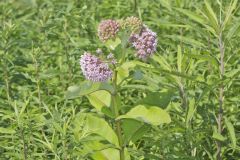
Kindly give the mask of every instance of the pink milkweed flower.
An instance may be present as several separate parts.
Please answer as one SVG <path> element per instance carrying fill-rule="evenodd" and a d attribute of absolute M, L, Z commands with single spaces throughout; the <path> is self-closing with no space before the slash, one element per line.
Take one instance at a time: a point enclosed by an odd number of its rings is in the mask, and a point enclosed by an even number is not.
<path fill-rule="evenodd" d="M 106 41 L 110 39 L 114 39 L 116 37 L 118 30 L 119 32 L 120 25 L 117 21 L 113 20 L 105 20 L 101 21 L 101 22 L 98 27 L 98 35 L 101 41 L 105 42 Z"/>
<path fill-rule="evenodd" d="M 112 77 L 112 71 L 109 67 L 108 64 L 103 62 L 102 60 L 95 56 L 90 53 L 86 52 L 81 56 L 80 61 L 81 69 L 86 79 L 96 82 L 102 82 L 106 81 Z"/>
<path fill-rule="evenodd" d="M 140 58 L 140 59 L 145 60 L 149 57 L 153 55 L 156 51 L 157 43 L 157 37 L 156 33 L 152 31 L 146 26 L 145 25 L 140 34 L 132 34 L 129 41 L 131 42 L 133 46 L 137 51 L 136 55 Z"/>

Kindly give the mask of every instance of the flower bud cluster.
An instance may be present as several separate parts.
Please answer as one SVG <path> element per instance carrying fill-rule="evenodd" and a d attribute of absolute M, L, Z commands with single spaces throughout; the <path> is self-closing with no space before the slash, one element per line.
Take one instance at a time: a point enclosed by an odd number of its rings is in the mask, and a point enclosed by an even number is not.
<path fill-rule="evenodd" d="M 121 20 L 120 23 L 122 29 L 126 29 L 130 30 L 132 34 L 134 33 L 136 34 L 140 32 L 143 26 L 142 22 L 139 18 L 132 16 L 131 17 L 127 17 L 125 20 Z"/>
<path fill-rule="evenodd" d="M 119 30 L 120 26 L 118 22 L 114 20 L 104 20 L 99 24 L 98 31 L 98 35 L 101 41 L 105 42 L 106 41 L 110 39 L 114 39 L 116 37 L 117 33 Z"/>

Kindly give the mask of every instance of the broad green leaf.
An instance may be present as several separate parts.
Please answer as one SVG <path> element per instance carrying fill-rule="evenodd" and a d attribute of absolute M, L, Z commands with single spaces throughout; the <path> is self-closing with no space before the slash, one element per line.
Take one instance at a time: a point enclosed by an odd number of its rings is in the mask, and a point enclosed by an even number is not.
<path fill-rule="evenodd" d="M 118 84 L 122 82 L 123 80 L 129 76 L 129 74 L 130 70 L 137 66 L 137 65 L 139 66 L 150 67 L 150 65 L 137 61 L 131 61 L 123 63 L 120 67 L 117 68 L 118 73 L 117 82 Z"/>
<path fill-rule="evenodd" d="M 146 96 L 147 97 L 145 97 L 138 102 L 138 104 L 142 104 L 152 106 L 157 106 L 162 108 L 166 108 L 169 104 L 174 94 L 172 91 L 166 90 L 164 90 L 160 92 L 148 92 Z"/>
<path fill-rule="evenodd" d="M 116 149 L 112 148 L 112 146 L 111 145 L 102 143 L 96 139 L 92 139 L 94 140 L 85 141 L 82 145 L 81 150 L 79 151 L 81 156 L 88 156 L 95 160 L 111 160 L 108 158 L 112 157 L 111 158 L 115 157 L 117 160 L 119 156 L 119 151 Z M 106 152 L 111 153 L 111 155 L 105 155 Z"/>
<path fill-rule="evenodd" d="M 170 123 L 171 121 L 169 114 L 164 110 L 158 107 L 152 106 L 148 108 L 142 105 L 139 105 L 130 110 L 127 114 L 119 116 L 117 119 L 118 120 L 127 118 L 128 119 L 134 119 L 148 123 L 154 125 L 159 125 L 165 123 Z"/>
<path fill-rule="evenodd" d="M 115 116 L 110 107 L 103 106 L 101 109 L 101 112 L 105 114 L 107 116 L 111 118 L 114 118 Z"/>
<path fill-rule="evenodd" d="M 126 146 L 129 142 L 130 141 L 134 143 L 135 142 L 139 139 L 147 132 L 150 127 L 150 126 L 145 124 L 145 123 L 138 121 L 134 119 L 123 119 L 122 121 L 122 125 L 124 136 L 124 140 L 126 144 Z"/>
<path fill-rule="evenodd" d="M 117 82 L 118 84 L 122 82 L 123 80 L 129 76 L 130 69 L 135 67 L 136 65 L 137 64 L 133 62 L 135 61 L 130 61 L 132 62 L 127 62 L 123 63 L 120 67 L 117 68 L 118 73 Z"/>
<path fill-rule="evenodd" d="M 111 93 L 113 92 L 113 88 L 110 84 L 106 82 L 100 83 L 101 82 L 96 83 L 85 81 L 86 82 L 82 82 L 79 86 L 72 86 L 68 87 L 66 94 L 66 98 L 69 99 L 71 99 L 79 97 L 90 94 L 97 91 L 102 90 L 109 91 L 107 92 Z"/>
<path fill-rule="evenodd" d="M 113 144 L 118 147 L 119 143 L 118 144 L 118 139 L 115 133 L 109 125 L 104 119 L 94 116 L 90 114 L 82 114 L 86 116 L 86 120 L 85 122 L 84 129 L 87 133 L 91 134 L 95 134 L 100 136 L 104 138 L 110 142 L 112 144 Z"/>
<path fill-rule="evenodd" d="M 87 154 L 91 156 L 90 157 L 94 160 L 120 160 L 119 152 L 120 151 L 114 148 L 111 148 L 111 146 L 104 144 L 103 144 L 98 141 L 92 141 L 88 142 L 85 142 L 83 145 L 83 149 L 80 151 L 82 156 Z M 129 154 L 126 149 L 125 152 L 125 160 L 130 160 L 130 158 Z"/>
<path fill-rule="evenodd" d="M 119 151 L 116 149 L 110 148 L 106 148 L 108 149 L 103 149 L 100 151 L 95 151 L 91 157 L 95 160 L 114 160 L 112 159 L 116 160 L 120 160 L 119 157 Z"/>
<path fill-rule="evenodd" d="M 111 101 L 111 94 L 108 92 L 104 90 L 99 90 L 101 91 L 97 91 L 92 93 L 88 95 L 87 96 L 88 99 L 93 106 L 99 111 L 101 111 L 102 107 L 107 106 L 105 107 L 110 107 Z"/>
<path fill-rule="evenodd" d="M 226 118 L 228 117 L 225 117 L 224 120 L 225 120 L 225 124 L 228 130 L 229 134 L 232 144 L 233 148 L 236 148 L 237 144 L 237 141 L 235 133 L 233 124 Z"/>

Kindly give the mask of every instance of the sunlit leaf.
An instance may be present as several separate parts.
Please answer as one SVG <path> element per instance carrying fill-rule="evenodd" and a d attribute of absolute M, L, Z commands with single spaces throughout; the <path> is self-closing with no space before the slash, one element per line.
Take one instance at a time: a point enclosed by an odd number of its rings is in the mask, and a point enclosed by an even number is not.
<path fill-rule="evenodd" d="M 169 114 L 164 110 L 158 107 L 154 107 L 154 106 L 146 108 L 146 107 L 142 105 L 138 105 L 132 109 L 127 113 L 124 115 L 119 116 L 117 119 L 125 119 L 125 118 L 129 119 L 134 119 L 147 123 L 154 125 L 159 125 L 165 123 L 170 123 L 171 121 Z"/>
<path fill-rule="evenodd" d="M 99 90 L 101 91 L 97 91 L 92 93 L 88 95 L 87 96 L 87 97 L 92 105 L 98 110 L 101 111 L 102 107 L 107 106 L 105 107 L 110 107 L 111 101 L 111 94 L 108 92 L 104 90 Z"/>

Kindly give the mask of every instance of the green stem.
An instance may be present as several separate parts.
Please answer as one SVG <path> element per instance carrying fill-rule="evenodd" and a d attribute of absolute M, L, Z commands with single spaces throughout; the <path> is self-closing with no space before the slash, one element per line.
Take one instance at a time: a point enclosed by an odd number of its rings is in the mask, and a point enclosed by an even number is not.
<path fill-rule="evenodd" d="M 121 65 L 125 62 L 126 52 L 125 46 L 123 47 L 122 48 L 122 56 L 119 64 Z"/>
<path fill-rule="evenodd" d="M 219 88 L 219 107 L 217 123 L 218 128 L 218 132 L 221 136 L 222 132 L 222 125 L 223 109 L 224 92 L 224 85 L 222 81 L 221 84 Z M 220 77 L 223 82 L 224 72 L 224 66 L 225 68 L 224 60 L 224 56 L 225 52 L 224 48 L 224 44 L 222 40 L 222 32 L 220 32 L 219 39 L 219 43 L 220 59 Z M 222 148 L 222 143 L 219 141 L 217 141 L 217 160 L 222 160 L 221 150 Z"/>
<path fill-rule="evenodd" d="M 134 0 L 134 11 L 136 14 L 137 10 L 137 0 Z"/>
<path fill-rule="evenodd" d="M 112 96 L 112 105 L 115 116 L 116 117 L 120 116 L 119 115 L 119 111 L 117 103 L 117 72 L 115 69 L 114 73 L 112 82 L 113 82 L 114 93 L 113 91 Z M 124 154 L 124 149 L 123 140 L 121 127 L 121 123 L 118 119 L 116 122 L 115 120 L 115 128 L 116 126 L 115 130 L 118 138 L 120 150 L 119 148 L 120 157 L 120 160 L 124 160 L 125 159 Z"/>
<path fill-rule="evenodd" d="M 5 81 L 6 91 L 8 102 L 10 102 L 10 95 L 9 86 L 9 82 L 7 72 L 6 73 Z"/>
<path fill-rule="evenodd" d="M 28 148 L 26 142 L 25 141 L 24 130 L 22 127 L 21 132 L 21 136 L 23 143 L 23 150 L 24 160 L 27 160 L 28 158 L 27 154 L 28 156 Z"/>

